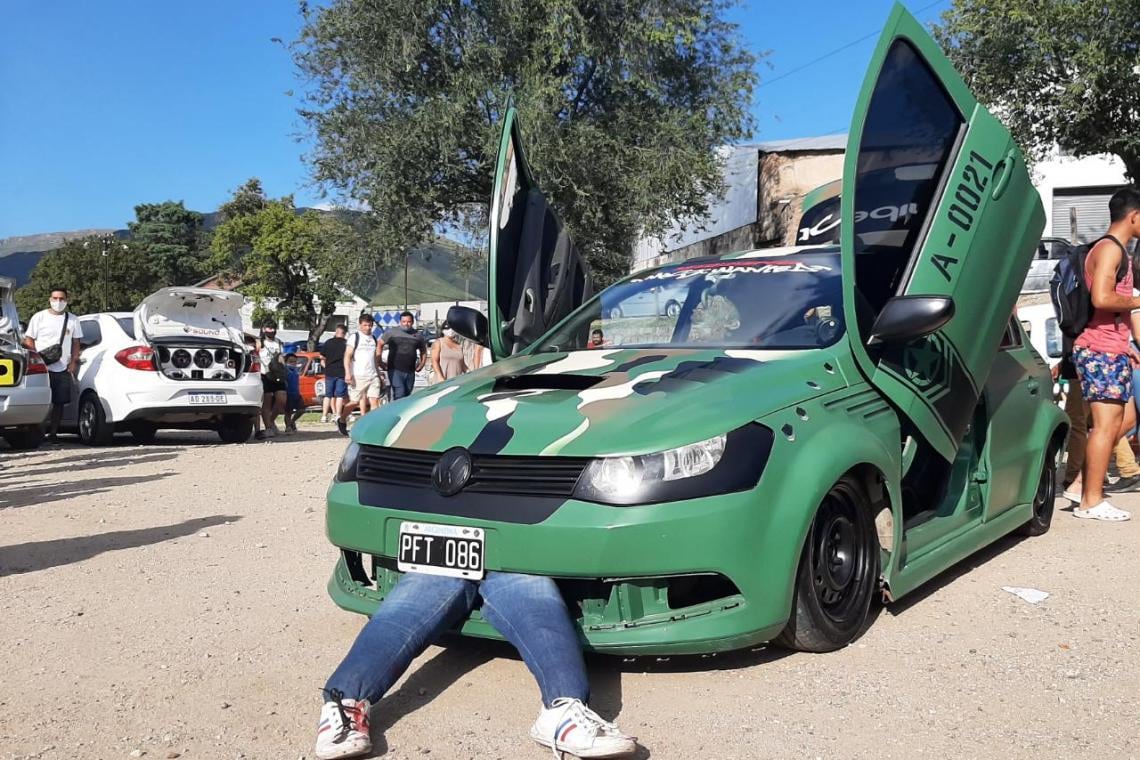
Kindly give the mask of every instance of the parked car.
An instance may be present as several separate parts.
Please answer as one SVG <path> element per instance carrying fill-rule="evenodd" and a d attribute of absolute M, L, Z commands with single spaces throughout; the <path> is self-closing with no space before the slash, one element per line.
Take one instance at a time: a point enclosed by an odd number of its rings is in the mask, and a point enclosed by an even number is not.
<path fill-rule="evenodd" d="M 1049 284 L 1058 260 L 1070 249 L 1071 243 L 1066 239 L 1059 237 L 1043 237 L 1038 245 L 1022 288 L 1022 293 L 1034 293 L 1049 291 Z"/>
<path fill-rule="evenodd" d="M 91 314 L 80 317 L 83 333 L 76 391 L 64 412 L 62 429 L 75 431 L 87 445 L 107 445 L 116 432 L 130 432 L 138 442 L 150 442 L 161 428 L 216 430 L 224 442 L 243 442 L 252 435 L 254 418 L 261 408 L 262 388 L 257 353 L 248 349 L 243 338 L 239 310 L 245 298 L 234 292 L 191 287 L 165 288 L 147 297 L 133 313 L 120 312 Z"/>
<path fill-rule="evenodd" d="M 613 320 L 629 317 L 653 317 L 662 316 L 675 317 L 679 313 L 687 291 L 683 283 L 673 283 L 665 282 L 653 286 L 626 299 L 619 304 L 614 304 L 608 317 Z"/>
<path fill-rule="evenodd" d="M 508 109 L 493 186 L 489 239 L 489 316 L 453 306 L 447 320 L 459 333 L 490 347 L 495 363 L 384 407 L 358 422 L 327 495 L 327 536 L 341 551 L 328 588 L 338 606 L 370 615 L 404 572 L 421 572 L 477 579 L 490 570 L 554 577 L 588 649 L 614 653 L 688 653 L 735 649 L 770 640 L 795 649 L 824 652 L 846 646 L 865 629 L 873 598 L 898 599 L 979 549 L 1014 531 L 1037 536 L 1051 527 L 1057 460 L 1067 435 L 1065 414 L 1050 402 L 1048 368 L 1028 343 L 1012 311 L 1044 225 L 1044 210 L 1010 132 L 980 105 L 919 22 L 897 4 L 875 52 L 857 104 L 846 152 L 839 245 L 751 251 L 678 263 L 635 274 L 592 296 L 587 266 L 544 198 L 527 165 L 516 113 Z M 611 320 L 613 309 L 657 286 L 684 286 L 677 315 L 653 320 Z M 499 638 L 500 634 L 476 611 L 457 626 L 466 635 Z M 890 206 L 903 209 L 889 225 L 855 211 Z M 585 348 L 594 329 L 603 329 L 610 346 Z"/>
<path fill-rule="evenodd" d="M 35 449 L 41 444 L 44 436 L 43 424 L 50 412 L 50 388 L 46 366 L 36 352 L 27 349 L 21 345 L 23 334 L 14 299 L 15 279 L 0 276 L 0 434 L 12 449 Z"/>
<path fill-rule="evenodd" d="M 1060 362 L 1063 355 L 1062 337 L 1055 311 L 1051 303 L 1018 307 L 1017 316 L 1032 346 L 1050 367 Z"/>
<path fill-rule="evenodd" d="M 300 388 L 301 396 L 306 408 L 321 407 L 324 394 L 324 370 L 321 360 L 321 355 L 317 352 L 297 351 L 297 367 L 300 374 Z"/>

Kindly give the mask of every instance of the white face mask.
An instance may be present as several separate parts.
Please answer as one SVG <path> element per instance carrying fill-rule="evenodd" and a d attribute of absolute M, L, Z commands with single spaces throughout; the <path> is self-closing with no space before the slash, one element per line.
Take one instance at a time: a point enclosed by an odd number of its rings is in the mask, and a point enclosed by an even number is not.
<path fill-rule="evenodd" d="M 454 330 L 449 328 L 443 331 L 444 336 L 449 337 L 447 338 L 453 339 L 457 336 Z"/>
<path fill-rule="evenodd" d="M 67 310 L 68 301 L 63 299 L 50 299 L 49 304 L 52 310 L 58 313 L 62 313 Z"/>

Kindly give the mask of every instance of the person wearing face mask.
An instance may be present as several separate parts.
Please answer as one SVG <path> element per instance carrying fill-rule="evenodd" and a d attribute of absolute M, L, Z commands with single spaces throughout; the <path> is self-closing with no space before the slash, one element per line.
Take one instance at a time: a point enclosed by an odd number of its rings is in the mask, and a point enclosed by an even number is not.
<path fill-rule="evenodd" d="M 33 315 L 29 321 L 23 342 L 25 347 L 40 353 L 49 371 L 52 407 L 49 423 L 48 438 L 49 442 L 56 442 L 58 430 L 64 407 L 70 400 L 79 359 L 80 341 L 83 336 L 82 328 L 76 316 L 68 312 L 68 293 L 66 288 L 58 287 L 51 290 L 48 308 Z"/>
<path fill-rule="evenodd" d="M 276 321 L 266 320 L 263 325 L 257 345 L 261 367 L 261 376 L 263 388 L 263 398 L 261 420 L 264 425 L 264 432 L 257 430 L 254 437 L 260 440 L 266 437 L 274 437 L 279 433 L 275 423 L 278 416 L 284 413 L 287 397 L 286 372 L 282 356 L 282 345 L 276 336 L 277 332 Z"/>
<path fill-rule="evenodd" d="M 388 356 L 381 366 L 388 372 L 393 400 L 409 396 L 414 388 L 415 374 L 423 369 L 428 355 L 426 343 L 421 335 L 414 330 L 414 315 L 407 310 L 401 314 L 399 327 L 390 329 L 381 336 L 377 350 L 381 357 L 384 346 L 388 348 Z"/>
<path fill-rule="evenodd" d="M 435 341 L 431 348 L 431 359 L 434 372 L 435 382 L 443 382 L 476 368 L 468 364 L 465 354 L 464 347 L 459 337 L 446 321 L 442 326 L 442 337 Z"/>

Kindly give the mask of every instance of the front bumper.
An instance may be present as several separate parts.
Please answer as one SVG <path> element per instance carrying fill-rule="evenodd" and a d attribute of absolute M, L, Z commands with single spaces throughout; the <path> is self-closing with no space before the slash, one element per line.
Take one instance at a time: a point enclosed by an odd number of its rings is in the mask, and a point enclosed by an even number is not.
<path fill-rule="evenodd" d="M 360 505 L 356 483 L 333 483 L 328 492 L 327 532 L 331 542 L 344 550 L 327 588 L 336 603 L 343 608 L 370 615 L 398 579 L 394 561 L 400 523 L 407 520 L 482 527 L 486 532 L 486 569 L 551 576 L 560 582 L 586 649 L 617 654 L 684 654 L 733 650 L 772 639 L 784 628 L 789 612 L 800 539 L 798 529 L 781 531 L 775 524 L 776 510 L 766 509 L 759 496 L 761 485 L 752 491 L 649 506 L 611 507 L 570 499 L 544 520 L 530 525 Z M 465 635 L 502 638 L 476 610 L 458 629 Z M 696 585 L 702 589 L 694 594 L 676 591 Z"/>

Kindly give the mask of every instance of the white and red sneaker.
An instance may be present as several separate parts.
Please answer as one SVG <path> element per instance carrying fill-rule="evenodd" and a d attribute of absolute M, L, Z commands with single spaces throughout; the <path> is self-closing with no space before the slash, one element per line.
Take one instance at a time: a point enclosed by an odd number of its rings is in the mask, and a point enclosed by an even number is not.
<path fill-rule="evenodd" d="M 562 698 L 555 700 L 550 708 L 543 708 L 530 731 L 530 736 L 538 743 L 551 748 L 556 757 L 561 757 L 561 753 L 568 753 L 583 758 L 608 758 L 632 754 L 636 749 L 636 739 L 622 733 L 615 724 L 605 721 L 578 699 Z"/>
<path fill-rule="evenodd" d="M 344 698 L 339 691 L 335 691 L 330 695 L 334 698 L 322 706 L 315 750 L 315 756 L 321 760 L 329 760 L 352 757 L 368 754 L 372 748 L 369 732 L 369 715 L 370 705 L 368 701 Z"/>

